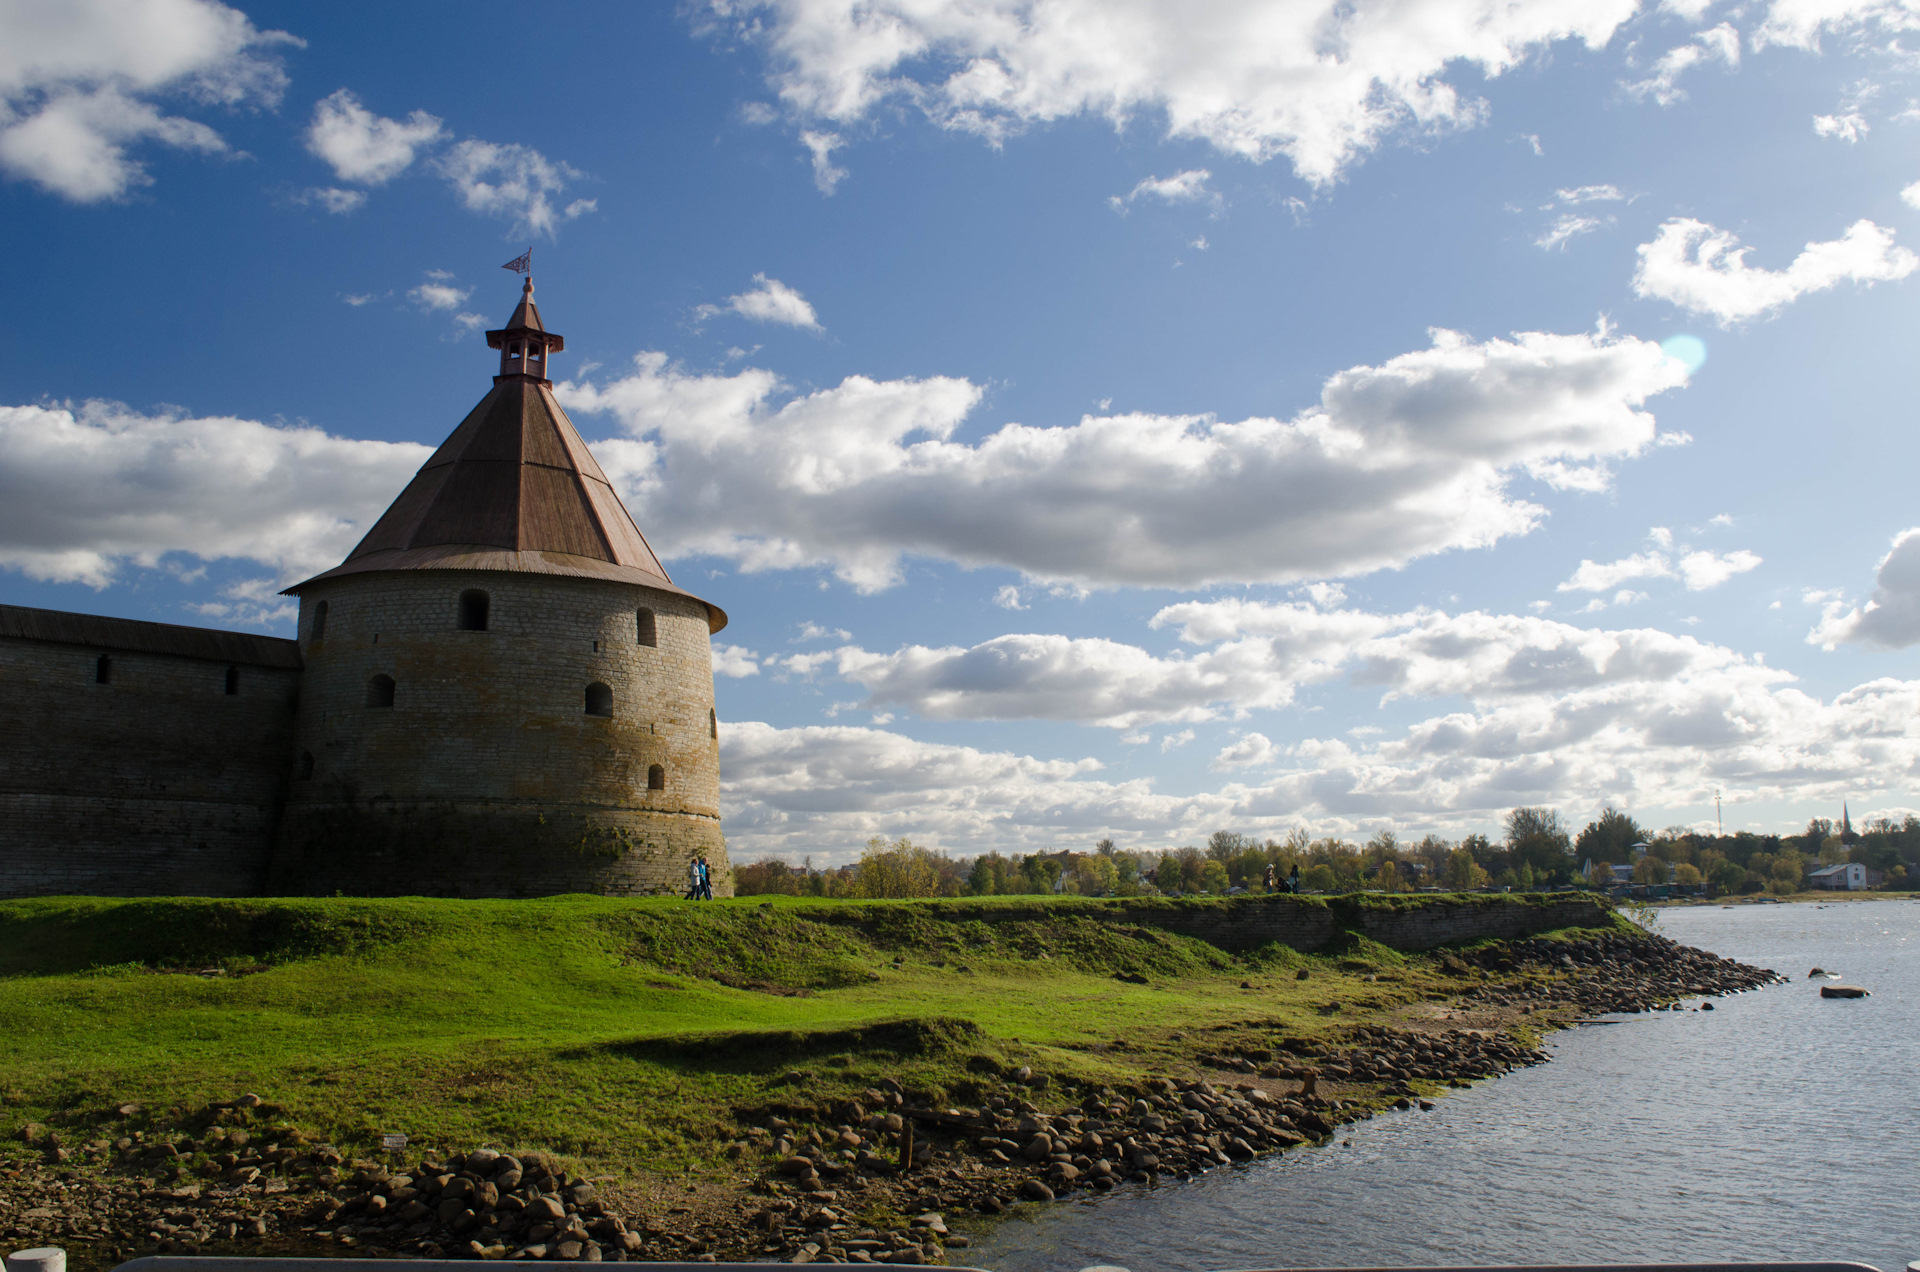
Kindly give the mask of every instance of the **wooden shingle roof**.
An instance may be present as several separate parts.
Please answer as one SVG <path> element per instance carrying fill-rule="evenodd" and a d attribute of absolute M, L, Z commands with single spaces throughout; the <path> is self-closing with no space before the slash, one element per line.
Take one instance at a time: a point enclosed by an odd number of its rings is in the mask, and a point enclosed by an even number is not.
<path fill-rule="evenodd" d="M 291 594 L 322 580 L 373 571 L 444 569 L 517 571 L 609 579 L 692 597 L 674 584 L 543 378 L 524 374 L 502 374 L 491 390 L 442 444 L 342 564 L 288 590 Z M 538 314 L 524 298 L 507 330 L 537 330 Z M 703 599 L 714 633 L 726 624 L 725 612 Z"/>
<path fill-rule="evenodd" d="M 0 604 L 0 636 L 120 652 L 156 653 L 227 663 L 294 669 L 303 666 L 298 644 L 293 640 L 256 634 Z"/>

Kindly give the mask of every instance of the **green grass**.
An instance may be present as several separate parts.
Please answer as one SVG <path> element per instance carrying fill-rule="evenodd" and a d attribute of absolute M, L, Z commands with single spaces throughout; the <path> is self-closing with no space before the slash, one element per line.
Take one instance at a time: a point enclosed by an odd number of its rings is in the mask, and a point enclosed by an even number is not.
<path fill-rule="evenodd" d="M 1350 937 L 1321 957 L 1270 946 L 1235 957 L 1197 940 L 1105 920 L 1100 906 L 1010 897 L 1021 918 L 988 924 L 979 917 L 1000 903 L 828 902 L 751 898 L 705 904 L 573 896 L 531 901 L 408 899 L 166 900 L 47 899 L 0 902 L 0 1096 L 12 1117 L 80 1128 L 106 1123 L 121 1102 L 146 1104 L 157 1123 L 251 1089 L 310 1134 L 365 1153 L 380 1131 L 406 1131 L 416 1147 L 546 1149 L 604 1170 L 723 1170 L 714 1146 L 733 1137 L 736 1109 L 822 1107 L 889 1074 L 935 1098 L 962 1098 L 981 1074 L 1022 1062 L 1067 1081 L 1126 1085 L 1193 1052 L 1200 1032 L 1222 1049 L 1241 1031 L 1314 1033 L 1339 1013 L 1402 1001 L 1432 989 L 1433 962 Z M 1362 982 L 1361 972 L 1391 970 L 1391 984 Z M 1115 980 L 1116 971 L 1146 975 L 1146 986 Z"/>

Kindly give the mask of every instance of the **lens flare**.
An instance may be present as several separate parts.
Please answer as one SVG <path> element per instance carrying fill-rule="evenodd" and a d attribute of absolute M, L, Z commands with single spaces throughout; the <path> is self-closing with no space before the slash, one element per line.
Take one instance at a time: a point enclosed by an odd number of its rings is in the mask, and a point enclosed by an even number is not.
<path fill-rule="evenodd" d="M 1707 359 L 1707 346 L 1701 338 L 1687 334 L 1674 335 L 1661 343 L 1663 353 L 1685 365 L 1690 374 L 1697 372 Z"/>

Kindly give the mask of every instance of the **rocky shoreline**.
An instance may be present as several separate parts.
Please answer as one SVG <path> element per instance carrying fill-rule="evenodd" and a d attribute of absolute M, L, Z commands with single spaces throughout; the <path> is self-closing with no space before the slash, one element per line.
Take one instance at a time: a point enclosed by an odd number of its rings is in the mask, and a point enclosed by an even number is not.
<path fill-rule="evenodd" d="M 185 1118 L 159 1118 L 132 1104 L 115 1109 L 119 1134 L 72 1145 L 47 1127 L 23 1126 L 15 1143 L 29 1155 L 0 1169 L 0 1228 L 17 1244 L 64 1244 L 80 1272 L 151 1252 L 316 1254 L 582 1261 L 761 1259 L 795 1262 L 939 1263 L 968 1243 L 945 1223 L 955 1214 L 998 1215 L 1019 1204 L 1098 1194 L 1125 1184 L 1156 1185 L 1328 1138 L 1344 1124 L 1389 1108 L 1431 1108 L 1430 1096 L 1549 1059 L 1530 1037 L 1596 1014 L 1683 1008 L 1683 1000 L 1759 989 L 1780 977 L 1648 933 L 1601 931 L 1559 939 L 1516 940 L 1440 957 L 1441 970 L 1463 982 L 1443 1010 L 1334 1028 L 1310 1038 L 1236 1036 L 1228 1054 L 1196 1046 L 1180 1077 L 1146 1074 L 1132 1087 L 1070 1088 L 1024 1068 L 985 1077 L 977 1105 L 944 1108 L 891 1081 L 823 1105 L 794 1101 L 742 1112 L 738 1138 L 720 1151 L 761 1169 L 748 1189 L 672 1179 L 632 1183 L 578 1178 L 547 1153 L 506 1154 L 489 1148 L 401 1161 L 348 1160 L 329 1144 L 309 1142 L 279 1108 L 255 1095 L 210 1105 Z"/>

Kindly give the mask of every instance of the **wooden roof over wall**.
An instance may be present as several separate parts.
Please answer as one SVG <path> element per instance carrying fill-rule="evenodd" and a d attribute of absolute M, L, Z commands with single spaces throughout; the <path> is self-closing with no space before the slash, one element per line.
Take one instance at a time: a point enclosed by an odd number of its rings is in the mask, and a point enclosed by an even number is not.
<path fill-rule="evenodd" d="M 288 590 L 293 592 L 319 581 L 362 572 L 427 569 L 501 570 L 592 577 L 630 583 L 692 597 L 674 584 L 548 386 L 528 376 L 503 376 L 445 441 L 341 565 Z M 710 631 L 718 631 L 727 620 L 720 608 L 701 600 L 708 612 Z"/>
<path fill-rule="evenodd" d="M 0 604 L 0 636 L 80 646 L 107 652 L 135 652 L 172 655 L 216 662 L 294 669 L 303 667 L 297 641 L 264 635 Z"/>

